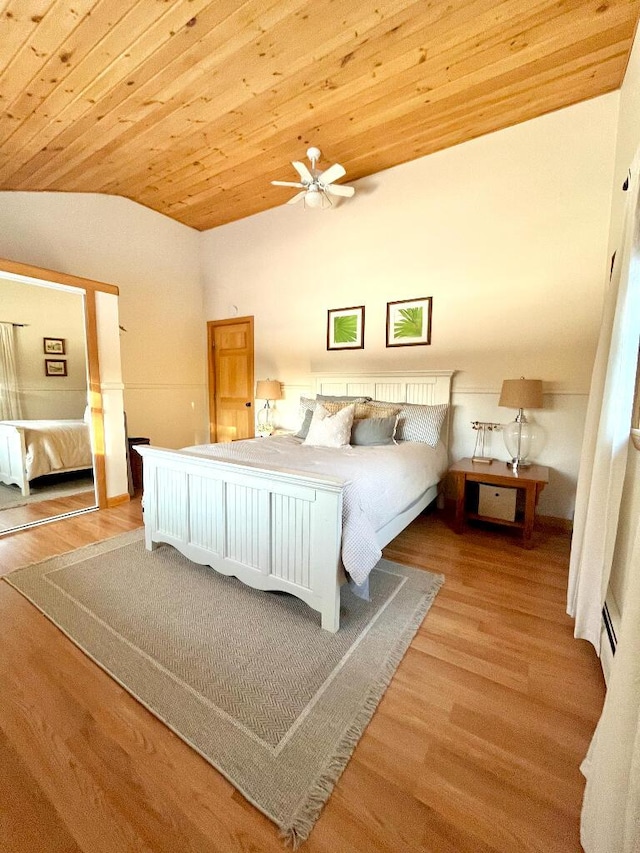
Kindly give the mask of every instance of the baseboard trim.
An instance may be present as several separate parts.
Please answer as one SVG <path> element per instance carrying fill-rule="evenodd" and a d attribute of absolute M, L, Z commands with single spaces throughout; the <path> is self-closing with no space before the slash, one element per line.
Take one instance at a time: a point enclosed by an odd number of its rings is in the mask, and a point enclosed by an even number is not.
<path fill-rule="evenodd" d="M 554 530 L 568 533 L 572 533 L 573 527 L 573 520 L 564 518 L 542 515 L 536 515 L 536 522 L 541 528 L 549 530 Z"/>
<path fill-rule="evenodd" d="M 128 493 L 127 493 L 112 497 L 107 497 L 107 508 L 113 508 L 122 504 L 130 501 L 130 497 Z"/>

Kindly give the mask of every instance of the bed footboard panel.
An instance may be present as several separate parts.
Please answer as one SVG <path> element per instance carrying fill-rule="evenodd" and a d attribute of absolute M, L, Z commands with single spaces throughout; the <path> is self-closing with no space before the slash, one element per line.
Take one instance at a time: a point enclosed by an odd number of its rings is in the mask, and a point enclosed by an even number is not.
<path fill-rule="evenodd" d="M 323 615 L 323 627 L 337 631 L 339 617 L 335 612 L 339 586 L 338 571 L 341 537 L 342 485 L 331 478 L 307 477 L 289 472 L 271 471 L 237 463 L 229 463 L 141 445 L 139 451 L 144 457 L 144 514 L 147 548 L 158 542 L 169 543 L 194 562 L 209 565 L 223 574 L 233 575 L 254 588 L 291 592 Z"/>
<path fill-rule="evenodd" d="M 0 482 L 10 485 L 17 484 L 21 489 L 23 496 L 28 496 L 30 492 L 26 469 L 26 449 L 24 431 L 18 427 L 0 423 Z"/>

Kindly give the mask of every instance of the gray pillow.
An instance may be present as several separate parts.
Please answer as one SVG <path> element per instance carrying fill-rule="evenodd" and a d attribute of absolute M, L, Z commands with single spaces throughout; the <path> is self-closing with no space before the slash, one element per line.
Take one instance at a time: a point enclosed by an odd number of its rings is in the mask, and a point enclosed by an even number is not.
<path fill-rule="evenodd" d="M 311 421 L 314 413 L 312 409 L 308 409 L 305 413 L 302 423 L 298 432 L 293 436 L 302 439 L 306 439 L 308 434 Z"/>
<path fill-rule="evenodd" d="M 368 446 L 396 444 L 394 437 L 398 420 L 398 415 L 388 416 L 390 417 L 378 418 L 355 419 L 352 427 L 350 444 L 356 446 Z"/>

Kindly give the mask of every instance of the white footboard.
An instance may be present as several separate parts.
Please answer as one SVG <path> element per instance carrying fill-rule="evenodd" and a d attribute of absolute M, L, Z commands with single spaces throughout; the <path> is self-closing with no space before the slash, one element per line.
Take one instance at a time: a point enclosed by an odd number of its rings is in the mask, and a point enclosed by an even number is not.
<path fill-rule="evenodd" d="M 186 451 L 174 451 L 148 446 L 136 446 L 135 450 L 144 457 L 144 515 L 146 546 L 151 549 L 155 543 L 164 542 L 172 545 L 193 562 L 205 564 L 226 575 L 232 575 L 253 588 L 289 592 L 320 613 L 322 628 L 334 632 L 339 628 L 340 580 L 339 566 L 342 520 L 342 484 L 338 479 L 263 468 L 247 463 L 237 463 L 206 458 Z"/>
<path fill-rule="evenodd" d="M 30 492 L 26 469 L 26 449 L 23 429 L 8 424 L 0 423 L 0 482 L 10 485 L 17 484 L 21 489 L 23 496 L 28 496 Z"/>

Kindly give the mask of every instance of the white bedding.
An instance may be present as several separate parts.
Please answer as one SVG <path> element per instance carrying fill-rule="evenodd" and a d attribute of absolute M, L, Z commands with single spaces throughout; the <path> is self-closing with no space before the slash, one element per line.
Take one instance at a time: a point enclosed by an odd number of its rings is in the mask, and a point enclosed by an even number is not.
<path fill-rule="evenodd" d="M 439 482 L 447 467 L 447 454 L 443 443 L 434 448 L 424 443 L 403 442 L 396 445 L 329 448 L 305 445 L 292 436 L 275 436 L 221 444 L 199 445 L 183 449 L 202 455 L 231 460 L 337 477 L 344 481 L 343 510 L 342 559 L 346 571 L 357 586 L 363 585 L 382 555 L 375 534 L 389 521 L 416 501 L 428 487 Z"/>
<path fill-rule="evenodd" d="M 22 428 L 24 432 L 26 451 L 26 473 L 29 481 L 40 476 L 58 471 L 75 470 L 93 467 L 89 427 L 85 421 L 81 420 L 46 420 L 2 421 L 2 424 Z"/>

